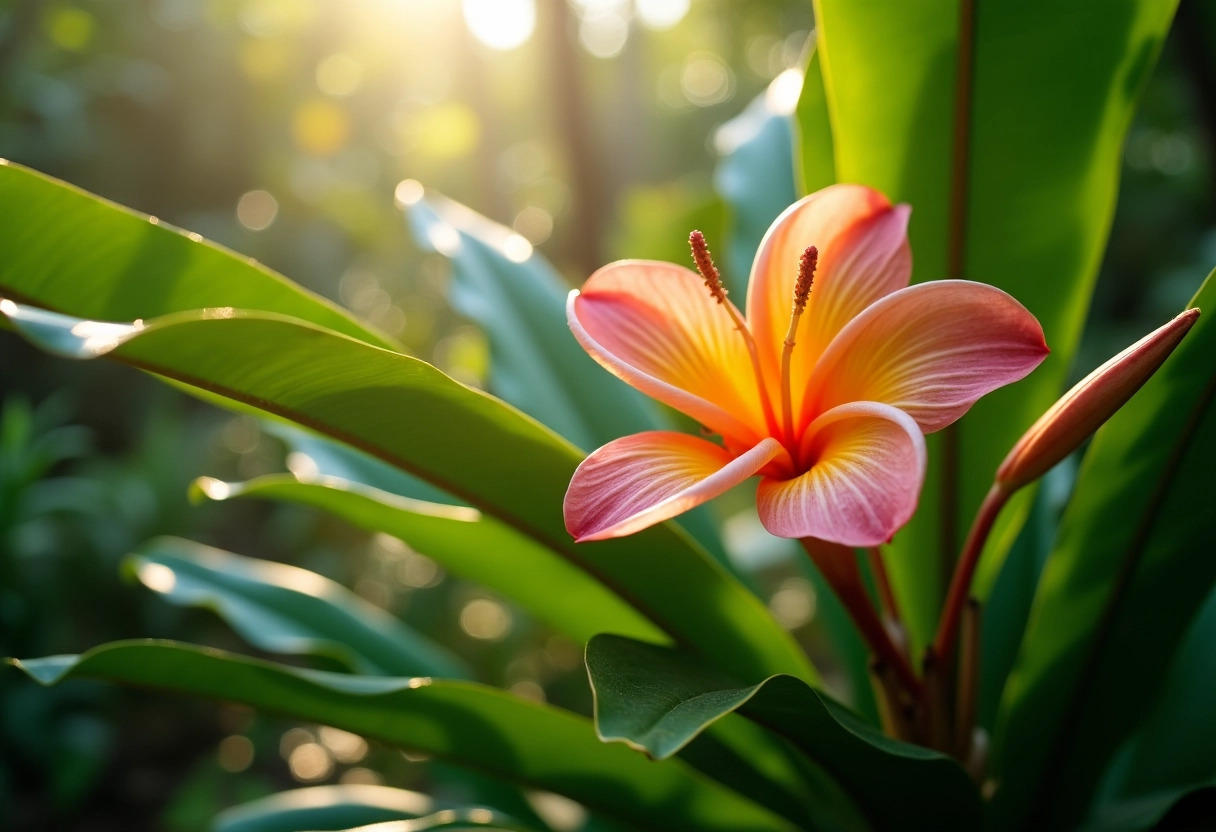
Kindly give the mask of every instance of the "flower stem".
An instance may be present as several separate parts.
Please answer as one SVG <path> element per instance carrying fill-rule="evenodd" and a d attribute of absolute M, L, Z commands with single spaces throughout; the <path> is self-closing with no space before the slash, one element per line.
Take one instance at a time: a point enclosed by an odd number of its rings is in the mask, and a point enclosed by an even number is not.
<path fill-rule="evenodd" d="M 948 662 L 951 657 L 961 614 L 970 592 L 970 587 L 979 559 L 996 518 L 1011 495 L 999 484 L 993 484 L 976 515 L 961 554 L 955 568 L 933 647 L 935 654 L 943 663 Z"/>
<path fill-rule="evenodd" d="M 955 702 L 955 744 L 956 756 L 966 762 L 970 757 L 977 704 L 980 640 L 980 604 L 973 598 L 969 598 L 963 613 L 957 687 Z"/>
<path fill-rule="evenodd" d="M 876 659 L 893 670 L 901 685 L 915 701 L 920 695 L 921 684 L 903 652 L 897 648 L 873 607 L 865 589 L 853 549 L 842 545 L 813 538 L 801 538 L 799 542 L 848 611 Z"/>
<path fill-rule="evenodd" d="M 899 611 L 895 594 L 886 569 L 880 546 L 873 546 L 866 549 L 870 569 L 874 575 L 878 590 L 879 597 L 890 626 L 895 627 L 902 634 L 902 621 Z"/>

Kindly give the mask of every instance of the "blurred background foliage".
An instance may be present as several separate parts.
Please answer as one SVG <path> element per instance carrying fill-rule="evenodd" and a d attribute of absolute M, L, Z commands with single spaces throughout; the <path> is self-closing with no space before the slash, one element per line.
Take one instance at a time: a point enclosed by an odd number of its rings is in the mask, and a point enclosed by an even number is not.
<path fill-rule="evenodd" d="M 448 260 L 414 245 L 398 204 L 419 181 L 504 224 L 546 256 L 573 286 L 603 262 L 620 257 L 682 258 L 688 230 L 699 225 L 714 239 L 725 226 L 713 171 L 732 138 L 717 130 L 788 69 L 800 67 L 813 19 L 806 0 L 77 0 L 5 0 L 0 6 L 0 154 L 248 254 L 357 313 L 462 382 L 484 385 L 490 360 L 486 338 L 447 306 Z M 0 655 L 72 653 L 116 638 L 162 636 L 242 650 L 238 639 L 210 612 L 171 607 L 119 573 L 123 556 L 154 534 L 182 535 L 244 554 L 298 564 L 338 580 L 471 661 L 484 681 L 585 712 L 590 704 L 578 649 L 477 587 L 447 577 L 437 565 L 392 537 L 368 535 L 298 506 L 254 502 L 190 505 L 186 486 L 199 474 L 238 480 L 284 469 L 287 448 L 250 418 L 221 414 L 123 367 L 60 362 L 8 336 L 0 342 Z M 243 709 L 76 683 L 43 691 L 6 673 L 0 676 L 0 820 L 11 829 L 202 829 L 226 806 L 299 783 L 386 783 L 475 802 L 468 779 L 332 729 L 293 725 Z M 1129 137 L 1115 224 L 1076 377 L 1183 306 L 1216 256 L 1216 3 L 1185 0 Z M 814 650 L 816 600 L 811 587 L 790 564 L 777 564 L 756 577 L 776 616 Z"/>

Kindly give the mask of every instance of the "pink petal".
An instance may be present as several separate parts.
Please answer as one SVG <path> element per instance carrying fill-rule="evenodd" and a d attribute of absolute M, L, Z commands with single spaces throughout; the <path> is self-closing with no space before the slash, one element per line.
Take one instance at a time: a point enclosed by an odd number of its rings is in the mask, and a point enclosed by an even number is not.
<path fill-rule="evenodd" d="M 761 400 L 744 338 L 737 330 L 727 309 L 717 303 L 693 271 L 667 263 L 647 261 L 622 261 L 605 266 L 588 279 L 581 292 L 572 293 L 567 306 L 568 323 L 581 345 L 604 367 L 638 389 L 692 417 L 714 431 L 750 447 L 767 433 Z"/>
<path fill-rule="evenodd" d="M 803 439 L 803 458 L 815 460 L 807 472 L 792 480 L 763 479 L 758 489 L 757 507 L 762 524 L 774 535 L 792 538 L 813 537 L 849 546 L 872 546 L 888 540 L 914 513 L 923 481 L 926 463 L 925 439 L 915 421 L 897 408 L 874 402 L 853 402 L 829 410 L 812 423 Z"/>
<path fill-rule="evenodd" d="M 828 187 L 795 203 L 776 220 L 759 248 L 748 290 L 748 319 L 767 371 L 776 382 L 783 342 L 788 328 L 800 256 L 807 246 L 817 246 L 819 258 L 809 302 L 798 327 L 790 378 L 804 380 L 836 333 L 863 309 L 883 296 L 908 285 L 911 272 L 911 254 L 907 239 L 908 205 L 892 206 L 882 193 L 860 185 L 841 184 Z M 795 411 L 803 384 L 794 382 Z"/>
<path fill-rule="evenodd" d="M 825 351 L 808 384 L 803 420 L 848 401 L 875 401 L 893 405 L 910 414 L 927 434 L 958 420 L 980 396 L 1027 376 L 1048 354 L 1041 327 L 1033 315 L 1007 293 L 989 285 L 967 281 L 933 281 L 902 289 L 869 306 L 843 329 Z"/>
<path fill-rule="evenodd" d="M 785 451 L 777 441 L 769 437 L 738 457 L 705 440 L 681 433 L 656 431 L 632 435 L 610 442 L 587 457 L 575 472 L 563 503 L 567 531 L 580 542 L 628 535 L 678 515 L 722 493 L 758 472 L 764 465 Z"/>

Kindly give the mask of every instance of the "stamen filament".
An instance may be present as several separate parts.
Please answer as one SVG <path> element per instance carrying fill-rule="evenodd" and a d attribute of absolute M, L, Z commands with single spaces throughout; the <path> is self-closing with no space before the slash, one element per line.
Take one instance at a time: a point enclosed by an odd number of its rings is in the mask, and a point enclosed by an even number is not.
<path fill-rule="evenodd" d="M 727 302 L 727 292 L 721 280 L 720 274 L 710 255 L 703 233 L 697 229 L 690 233 L 689 240 L 694 261 L 701 276 L 714 299 L 725 309 L 743 338 L 750 358 L 757 387 L 757 392 L 763 407 L 766 423 L 770 432 L 775 434 L 777 429 L 776 417 L 766 391 L 757 348 L 753 337 L 746 323 L 733 304 Z"/>
<path fill-rule="evenodd" d="M 781 396 L 785 445 L 797 459 L 797 438 L 794 433 L 790 376 L 792 356 L 797 328 L 809 297 L 817 264 L 818 253 L 816 246 L 809 246 L 804 251 L 800 259 L 798 276 L 794 291 L 793 306 L 789 325 L 784 341 L 781 363 Z"/>

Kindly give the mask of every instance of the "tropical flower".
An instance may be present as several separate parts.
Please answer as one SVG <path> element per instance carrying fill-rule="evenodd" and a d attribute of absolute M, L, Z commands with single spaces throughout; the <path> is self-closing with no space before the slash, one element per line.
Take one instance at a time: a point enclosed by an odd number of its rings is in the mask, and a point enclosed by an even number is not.
<path fill-rule="evenodd" d="M 885 542 L 913 515 L 923 481 L 927 456 L 923 434 L 942 429 L 962 416 L 981 395 L 1026 376 L 1048 353 L 1037 319 L 1007 293 L 981 283 L 952 280 L 909 285 L 912 261 L 906 233 L 910 210 L 861 185 L 835 185 L 802 199 L 778 217 L 760 245 L 749 281 L 746 319 L 728 299 L 698 232 L 691 237 L 699 272 L 655 261 L 619 261 L 599 269 L 567 301 L 568 322 L 578 341 L 602 366 L 636 388 L 695 419 L 722 442 L 669 431 L 646 432 L 615 440 L 590 454 L 575 472 L 563 504 L 567 529 L 579 541 L 625 536 L 686 511 L 759 474 L 757 503 L 760 520 L 772 534 L 792 538 L 813 537 L 855 547 Z"/>

